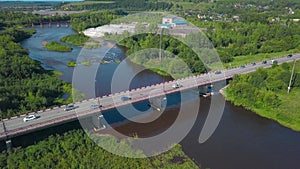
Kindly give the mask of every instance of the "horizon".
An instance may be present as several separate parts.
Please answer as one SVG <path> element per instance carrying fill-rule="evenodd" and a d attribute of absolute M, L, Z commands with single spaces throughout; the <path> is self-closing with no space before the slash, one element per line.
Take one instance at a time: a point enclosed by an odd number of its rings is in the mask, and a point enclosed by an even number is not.
<path fill-rule="evenodd" d="M 0 2 L 24 2 L 22 1 L 29 2 L 67 2 L 65 1 L 70 2 L 84 1 L 86 0 L 0 0 Z"/>

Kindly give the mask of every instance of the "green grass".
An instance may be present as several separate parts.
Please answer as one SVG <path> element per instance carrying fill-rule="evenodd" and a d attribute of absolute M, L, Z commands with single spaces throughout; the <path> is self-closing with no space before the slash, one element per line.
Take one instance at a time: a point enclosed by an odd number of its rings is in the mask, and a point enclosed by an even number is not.
<path fill-rule="evenodd" d="M 55 70 L 53 71 L 52 71 L 54 76 L 58 77 L 63 75 L 63 73 Z"/>
<path fill-rule="evenodd" d="M 150 70 L 162 76 L 170 76 L 170 74 L 164 71 L 157 68 L 150 68 Z"/>
<path fill-rule="evenodd" d="M 252 105 L 246 108 L 263 117 L 274 120 L 275 121 L 286 127 L 290 128 L 293 130 L 300 132 L 300 103 L 299 105 L 300 97 L 300 88 L 298 87 L 294 87 L 292 86 L 290 93 L 287 93 L 287 87 L 279 91 L 277 91 L 276 96 L 277 94 L 279 101 L 280 99 L 280 104 L 277 108 L 269 107 L 271 106 L 265 107 L 257 105 Z M 246 106 L 241 102 L 239 102 L 243 99 L 248 99 L 246 98 L 240 98 L 236 100 L 235 96 L 233 96 L 226 88 L 225 91 L 225 96 L 226 100 L 232 101 L 233 103 L 237 105 L 242 104 L 242 106 Z M 300 62 L 296 62 L 295 68 L 295 72 L 296 72 L 300 73 Z M 230 84 L 229 87 L 230 89 Z"/>
<path fill-rule="evenodd" d="M 45 47 L 47 50 L 51 50 L 61 52 L 68 52 L 72 51 L 72 48 L 68 46 L 55 41 L 50 41 L 52 42 L 47 42 L 47 45 L 46 43 Z"/>
<path fill-rule="evenodd" d="M 268 60 L 285 56 L 288 54 L 293 53 L 299 52 L 299 50 L 289 50 L 291 51 L 286 51 L 273 53 L 261 54 L 251 55 L 239 56 L 235 57 L 233 62 L 229 63 L 224 63 L 225 67 L 230 67 L 230 63 L 232 67 L 244 65 L 242 64 L 249 64 L 253 62 L 259 62 L 264 60 Z"/>
<path fill-rule="evenodd" d="M 83 46 L 89 39 L 90 38 L 82 34 L 71 34 L 73 35 L 68 35 L 64 37 L 63 36 L 60 40 L 64 42 L 68 43 L 75 46 Z"/>
<path fill-rule="evenodd" d="M 248 55 L 236 56 L 232 62 L 228 63 L 222 63 L 222 66 L 225 68 L 229 68 L 240 67 L 238 66 L 249 64 L 253 62 L 262 62 L 263 60 L 267 60 L 279 58 L 286 56 L 289 54 L 295 53 L 299 53 L 300 51 L 300 49 L 294 49 L 292 50 L 279 52 L 273 53 L 263 53 L 252 55 Z M 212 70 L 216 70 L 220 69 L 221 66 L 220 63 L 216 63 L 219 65 L 213 64 L 208 65 L 208 67 Z"/>
<path fill-rule="evenodd" d="M 299 113 L 300 107 L 299 101 L 300 99 L 300 88 L 295 88 L 297 89 L 294 89 L 288 94 L 285 92 L 278 93 L 279 99 L 282 101 L 280 106 L 279 107 L 275 109 L 269 108 L 255 108 L 253 107 L 248 109 L 265 118 L 267 118 L 273 120 L 286 127 L 296 131 L 300 132 L 300 111 Z M 229 94 L 225 91 L 226 100 L 232 101 Z"/>
<path fill-rule="evenodd" d="M 75 67 L 76 66 L 76 62 L 73 60 L 72 60 L 68 62 L 67 66 L 70 67 Z"/>

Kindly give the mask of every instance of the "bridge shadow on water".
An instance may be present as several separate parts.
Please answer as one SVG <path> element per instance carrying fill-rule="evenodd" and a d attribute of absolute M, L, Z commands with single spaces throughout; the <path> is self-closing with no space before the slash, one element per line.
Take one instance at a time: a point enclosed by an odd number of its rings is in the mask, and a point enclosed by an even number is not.
<path fill-rule="evenodd" d="M 25 147 L 36 144 L 40 141 L 47 139 L 51 135 L 59 135 L 72 130 L 77 129 L 83 129 L 92 130 L 95 126 L 91 123 L 92 119 L 89 117 L 87 118 L 81 119 L 51 127 L 37 131 L 12 138 L 11 139 L 12 143 L 12 147 Z M 151 101 L 149 100 L 145 100 L 140 102 L 134 103 L 131 105 L 138 111 L 132 112 L 127 112 L 126 117 L 122 116 L 125 114 L 120 113 L 117 109 L 113 109 L 106 111 L 102 112 L 105 120 L 106 125 L 110 125 L 114 127 L 119 126 L 128 122 L 127 118 L 135 117 L 142 115 L 152 115 L 148 113 L 153 112 L 153 108 L 150 107 Z M 172 106 L 172 110 L 181 103 L 181 96 L 180 92 L 176 92 L 165 96 L 166 101 L 165 105 L 169 110 Z M 6 149 L 5 141 L 0 141 L 0 150 L 2 151 Z M 159 121 L 166 118 L 170 114 L 166 113 L 163 113 L 162 116 L 157 119 Z M 122 111 L 127 109 L 127 106 L 123 106 L 118 109 Z M 171 117 L 168 121 L 173 122 Z M 148 123 L 149 126 L 153 125 L 153 123 Z M 82 125 L 85 124 L 91 124 L 89 125 Z M 162 97 L 157 99 L 163 99 Z M 132 135 L 130 132 L 128 135 Z M 174 115 L 176 116 L 176 112 Z"/>

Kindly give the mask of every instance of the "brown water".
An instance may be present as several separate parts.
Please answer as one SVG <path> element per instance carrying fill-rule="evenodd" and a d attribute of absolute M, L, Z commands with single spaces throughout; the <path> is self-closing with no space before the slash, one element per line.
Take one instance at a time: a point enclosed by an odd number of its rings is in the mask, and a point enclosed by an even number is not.
<path fill-rule="evenodd" d="M 300 134 L 282 126 L 275 122 L 261 117 L 241 107 L 236 107 L 227 101 L 222 119 L 215 133 L 203 144 L 198 143 L 198 139 L 209 109 L 210 103 L 210 98 L 201 98 L 199 112 L 196 122 L 189 134 L 180 142 L 185 153 L 199 165 L 204 168 L 221 169 L 271 169 L 298 168 L 300 156 Z M 120 132 L 127 135 L 137 135 L 140 137 L 147 137 L 153 135 L 159 134 L 167 128 L 172 125 L 178 113 L 178 108 L 173 107 L 167 110 L 159 119 L 147 124 L 138 124 L 130 122 L 123 125 L 118 125 L 115 129 Z"/>

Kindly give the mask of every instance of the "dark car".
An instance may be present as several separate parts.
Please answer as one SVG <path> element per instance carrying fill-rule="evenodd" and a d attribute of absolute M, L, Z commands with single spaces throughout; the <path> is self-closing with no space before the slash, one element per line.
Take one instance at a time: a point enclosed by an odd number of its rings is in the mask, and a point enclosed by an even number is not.
<path fill-rule="evenodd" d="M 221 74 L 222 72 L 218 70 L 219 71 L 215 71 L 215 74 Z"/>
<path fill-rule="evenodd" d="M 245 65 L 243 65 L 239 67 L 243 69 L 244 67 L 245 69 Z"/>
<path fill-rule="evenodd" d="M 94 103 L 90 105 L 90 108 L 93 109 L 101 108 L 103 106 L 95 103 Z"/>
<path fill-rule="evenodd" d="M 65 106 L 64 111 L 68 111 L 72 110 L 76 108 L 75 105 L 71 104 L 72 105 L 66 105 L 66 108 Z"/>
<path fill-rule="evenodd" d="M 267 61 L 264 61 L 261 63 L 266 64 L 267 64 Z"/>
<path fill-rule="evenodd" d="M 254 62 L 251 64 L 254 66 L 257 64 Z"/>
<path fill-rule="evenodd" d="M 122 97 L 121 98 L 122 101 L 127 101 L 132 99 L 129 97 L 124 96 Z"/>
<path fill-rule="evenodd" d="M 289 58 L 293 56 L 294 55 L 290 54 L 286 56 Z"/>

